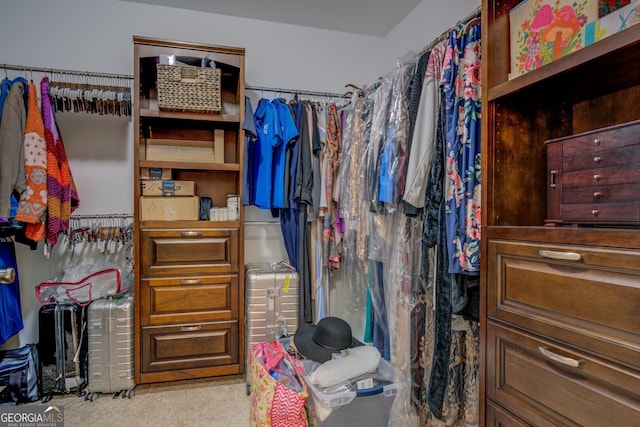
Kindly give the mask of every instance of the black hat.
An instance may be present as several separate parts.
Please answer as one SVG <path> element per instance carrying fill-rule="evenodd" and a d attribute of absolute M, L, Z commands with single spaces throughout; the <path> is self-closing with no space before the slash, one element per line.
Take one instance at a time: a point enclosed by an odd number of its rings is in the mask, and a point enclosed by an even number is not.
<path fill-rule="evenodd" d="M 332 353 L 338 353 L 345 349 L 363 345 L 361 342 L 353 338 L 351 328 L 347 322 L 339 318 L 333 317 L 325 317 L 319 321 L 317 325 L 308 323 L 303 324 L 299 326 L 294 336 L 293 341 L 297 351 L 303 356 L 314 361 L 323 363 L 332 359 Z"/>

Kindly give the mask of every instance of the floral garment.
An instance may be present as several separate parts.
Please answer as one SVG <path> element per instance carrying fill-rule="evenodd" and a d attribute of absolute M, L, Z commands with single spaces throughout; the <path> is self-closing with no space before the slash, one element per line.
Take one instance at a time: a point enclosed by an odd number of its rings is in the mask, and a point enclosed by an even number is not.
<path fill-rule="evenodd" d="M 446 95 L 446 144 L 445 195 L 447 231 L 447 245 L 449 257 L 449 273 L 460 273 L 478 272 L 480 267 L 481 187 L 481 156 L 480 151 L 481 129 L 481 93 L 480 24 L 475 24 L 464 31 L 459 28 L 452 30 L 445 58 L 441 83 L 441 88 Z"/>

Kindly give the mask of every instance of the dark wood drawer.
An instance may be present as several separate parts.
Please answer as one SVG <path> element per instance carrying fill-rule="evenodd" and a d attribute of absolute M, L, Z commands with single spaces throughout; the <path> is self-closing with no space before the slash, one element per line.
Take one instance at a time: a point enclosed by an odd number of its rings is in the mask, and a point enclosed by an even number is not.
<path fill-rule="evenodd" d="M 218 229 L 157 230 L 143 230 L 141 234 L 141 272 L 143 276 L 176 275 L 194 275 L 224 273 L 238 272 L 239 242 L 239 231 L 235 228 Z"/>
<path fill-rule="evenodd" d="M 177 323 L 202 322 L 237 319 L 239 315 L 238 277 L 234 275 L 227 275 L 223 276 L 209 276 L 141 279 L 141 294 L 145 296 L 141 301 L 141 322 L 142 326 Z"/>
<path fill-rule="evenodd" d="M 640 120 L 569 137 L 546 141 L 547 159 L 547 218 L 545 222 L 549 225 L 566 224 L 585 224 L 636 225 L 640 223 Z"/>
<path fill-rule="evenodd" d="M 569 426 L 637 426 L 640 419 L 640 372 L 627 370 L 548 340 L 490 323 L 487 332 L 487 397 L 527 422 L 519 424 L 510 422 L 504 425 Z"/>
<path fill-rule="evenodd" d="M 213 323 L 206 323 L 186 324 L 158 327 L 142 327 L 142 372 L 155 372 L 193 369 L 234 364 L 238 364 L 238 322 L 217 322 Z"/>
<path fill-rule="evenodd" d="M 640 144 L 640 121 L 634 121 L 617 125 L 556 139 L 547 141 L 547 144 L 561 144 L 563 148 L 563 156 L 566 160 L 600 153 L 608 151 L 615 152 L 616 149 L 636 144 Z"/>
<path fill-rule="evenodd" d="M 487 290 L 487 313 L 490 318 L 506 322 L 567 343 L 604 358 L 636 369 L 640 368 L 640 322 L 634 321 L 640 312 L 640 251 L 591 246 L 540 244 L 533 242 L 491 239 L 488 243 Z"/>

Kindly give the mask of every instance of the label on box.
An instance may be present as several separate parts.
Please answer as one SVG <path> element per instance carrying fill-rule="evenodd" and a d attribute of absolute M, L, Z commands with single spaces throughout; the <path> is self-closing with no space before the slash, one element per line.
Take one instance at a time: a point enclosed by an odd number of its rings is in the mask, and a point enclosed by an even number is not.
<path fill-rule="evenodd" d="M 357 381 L 356 386 L 358 390 L 374 388 L 373 378 L 367 378 Z"/>
<path fill-rule="evenodd" d="M 141 168 L 140 173 L 140 179 L 157 180 L 166 179 L 171 180 L 172 171 L 170 168 L 150 167 L 148 168 Z"/>
<path fill-rule="evenodd" d="M 162 180 L 141 180 L 141 194 L 144 196 L 195 196 L 195 181 Z"/>

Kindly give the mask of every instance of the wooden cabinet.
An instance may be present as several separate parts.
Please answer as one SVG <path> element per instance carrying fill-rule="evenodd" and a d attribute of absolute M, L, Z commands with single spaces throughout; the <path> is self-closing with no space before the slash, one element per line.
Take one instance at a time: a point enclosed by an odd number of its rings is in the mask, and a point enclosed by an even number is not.
<path fill-rule="evenodd" d="M 483 185 L 481 291 L 481 418 L 487 426 L 563 426 L 636 425 L 640 415 L 640 332 L 636 320 L 640 312 L 640 232 L 633 212 L 611 211 L 606 214 L 607 222 L 589 221 L 576 206 L 589 203 L 581 171 L 593 167 L 575 163 L 596 151 L 588 139 L 602 129 L 628 124 L 640 119 L 640 25 L 633 26 L 533 71 L 509 80 L 509 12 L 519 0 L 483 0 L 483 90 L 482 173 Z M 605 183 L 604 191 L 616 190 L 609 202 L 637 206 L 640 198 L 637 192 L 620 191 L 613 180 L 622 178 L 619 174 Z M 570 141 L 555 168 L 548 168 L 546 141 Z M 549 170 L 563 170 L 562 197 L 549 195 Z M 634 168 L 623 169 L 626 188 L 636 188 Z M 634 162 L 638 138 L 623 143 L 632 151 L 624 161 Z"/>
<path fill-rule="evenodd" d="M 228 196 L 240 196 L 242 186 L 244 98 L 244 49 L 146 38 L 134 36 L 135 95 L 134 123 L 135 247 L 135 297 L 136 383 L 144 383 L 188 379 L 242 373 L 244 369 L 244 293 L 243 244 L 244 216 L 242 206 L 222 220 L 211 221 L 202 213 L 203 200 L 211 200 L 211 206 L 226 210 Z M 178 65 L 215 67 L 221 111 L 201 112 L 188 108 L 183 112 L 158 108 L 158 92 L 166 91 L 165 85 L 158 85 L 158 64 L 173 60 Z M 153 178 L 174 182 L 151 185 L 145 181 Z M 157 188 L 150 197 L 150 188 Z"/>

